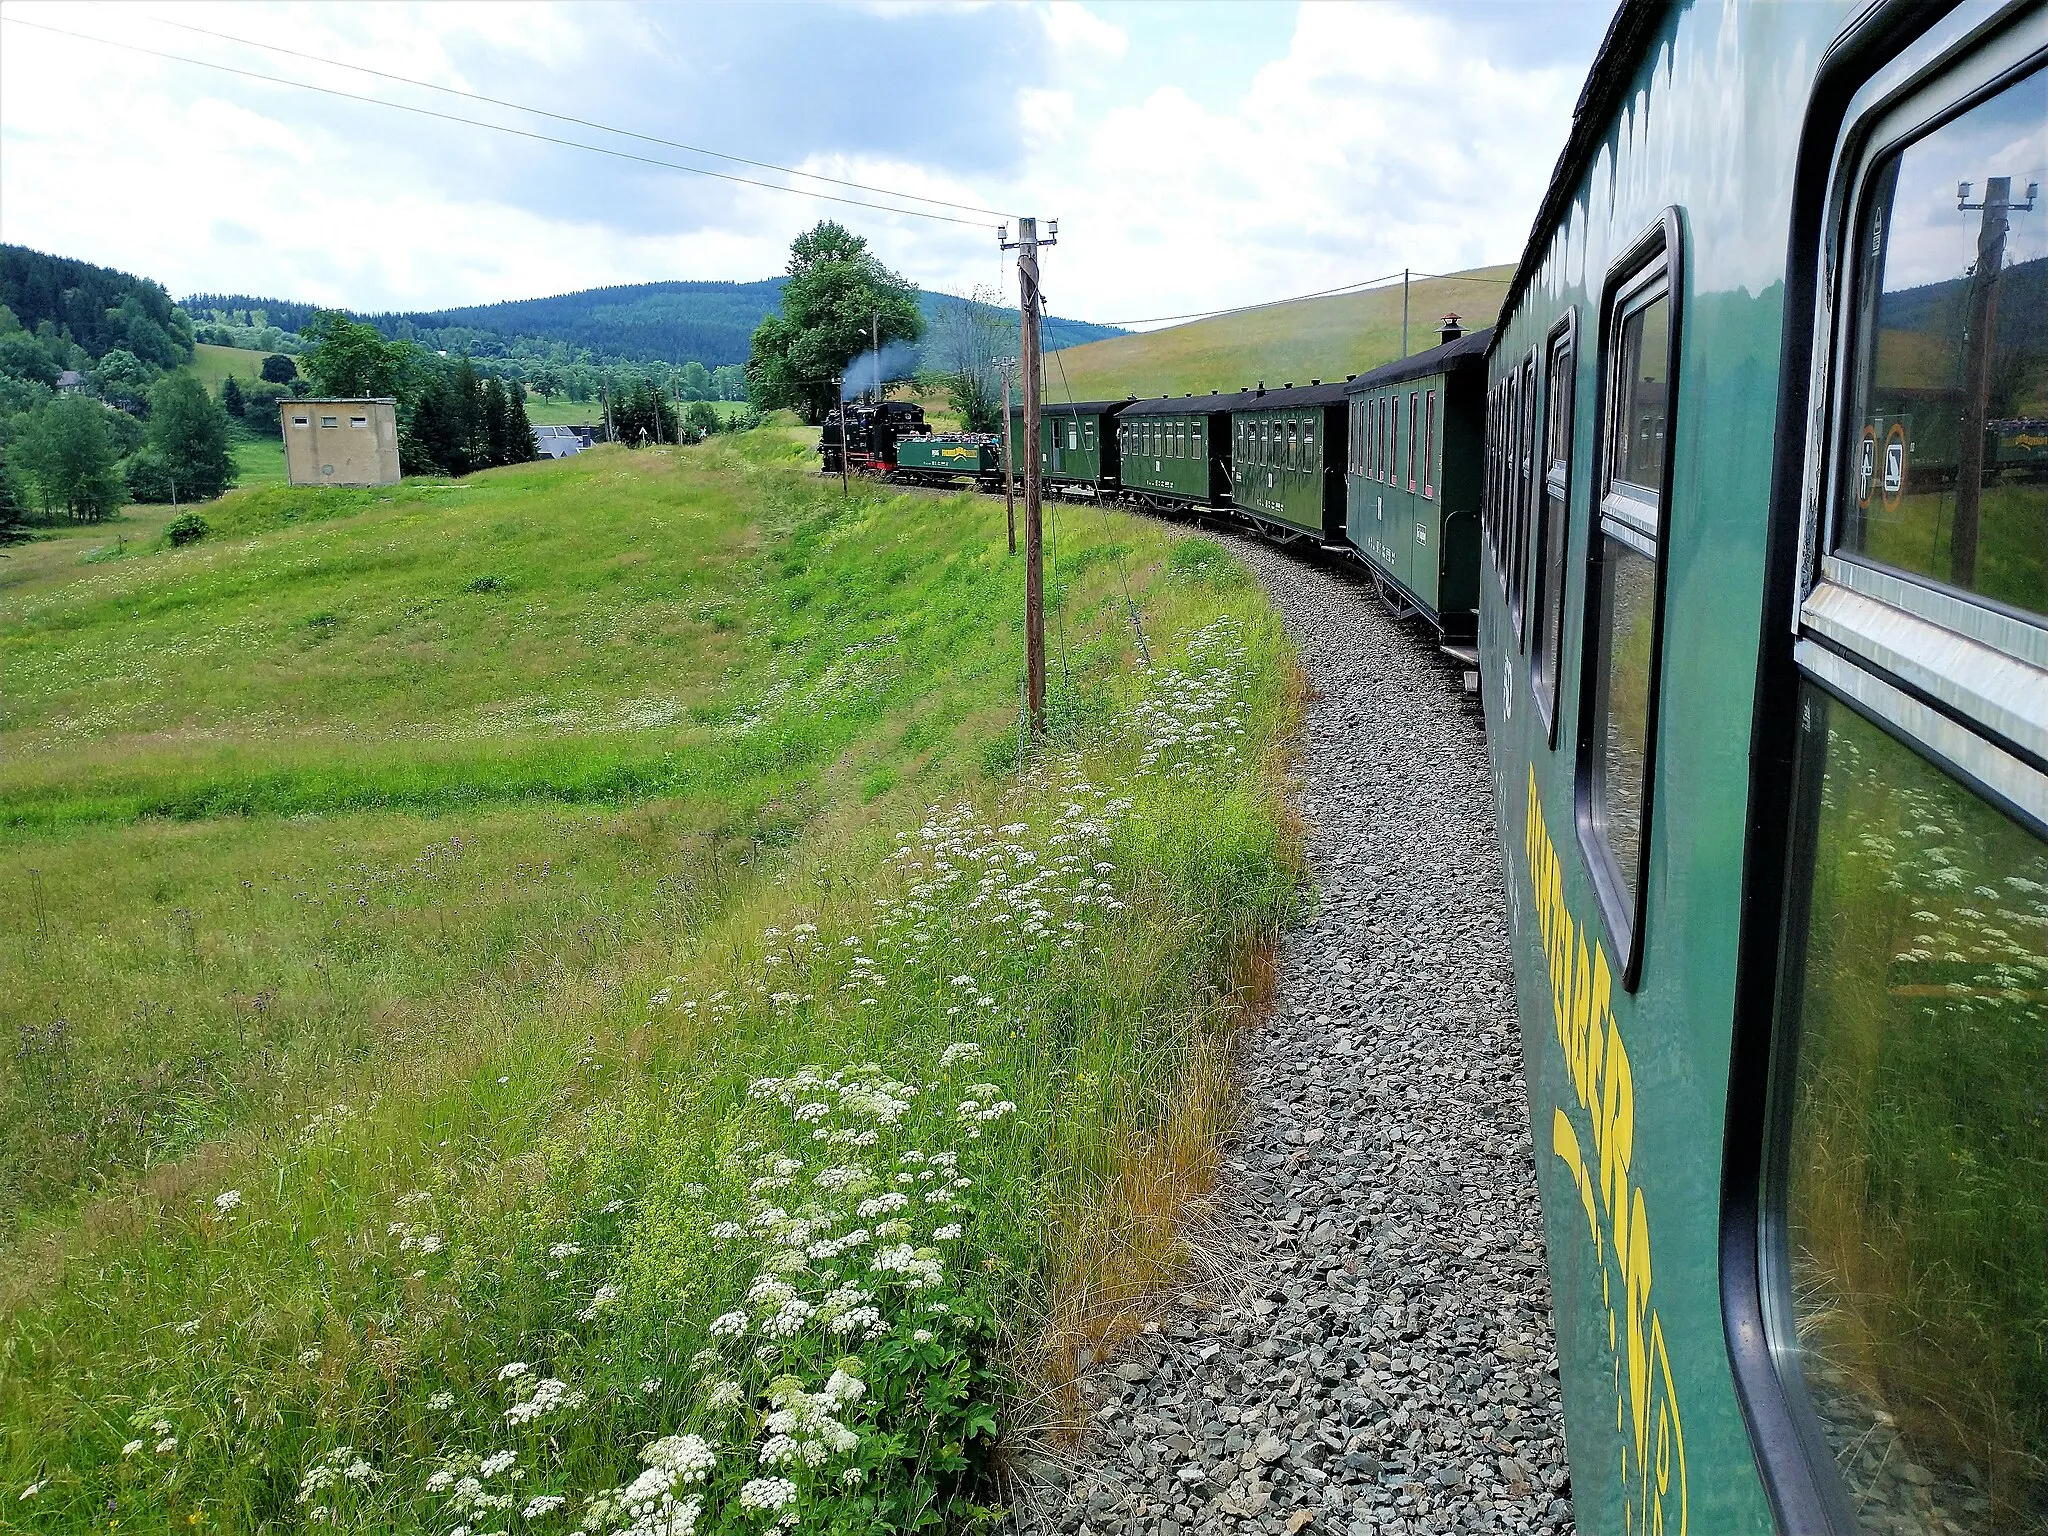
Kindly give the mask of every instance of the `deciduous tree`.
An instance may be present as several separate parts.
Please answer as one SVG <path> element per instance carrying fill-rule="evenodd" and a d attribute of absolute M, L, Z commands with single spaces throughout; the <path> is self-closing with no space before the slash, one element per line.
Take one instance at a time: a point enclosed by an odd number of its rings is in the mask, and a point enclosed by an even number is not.
<path fill-rule="evenodd" d="M 218 496 L 234 480 L 235 468 L 227 446 L 228 423 L 225 412 L 212 400 L 197 379 L 183 372 L 167 375 L 150 390 L 149 453 L 162 464 L 174 483 L 178 500 L 205 500 Z"/>
<path fill-rule="evenodd" d="M 89 395 L 61 395 L 30 418 L 9 454 L 47 509 L 60 507 L 76 520 L 97 521 L 120 508 L 127 489 L 116 467 L 114 444 L 107 425 L 108 409 Z"/>
<path fill-rule="evenodd" d="M 396 394 L 401 358 L 374 327 L 352 321 L 339 312 L 322 311 L 309 320 L 300 334 L 309 345 L 303 359 L 314 388 L 324 395 L 336 397 L 390 397 Z"/>
<path fill-rule="evenodd" d="M 801 411 L 807 421 L 818 422 L 838 399 L 836 381 L 851 362 L 869 351 L 877 335 L 885 350 L 891 343 L 915 344 L 924 330 L 914 288 L 868 253 L 866 241 L 829 219 L 794 240 L 780 313 L 764 318 L 754 333 L 748 366 L 749 398 L 767 409 L 785 405 Z"/>

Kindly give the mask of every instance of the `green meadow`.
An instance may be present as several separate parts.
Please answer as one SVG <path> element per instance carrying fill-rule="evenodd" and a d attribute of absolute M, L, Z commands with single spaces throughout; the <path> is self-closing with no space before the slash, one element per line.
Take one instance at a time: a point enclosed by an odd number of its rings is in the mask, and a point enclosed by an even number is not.
<path fill-rule="evenodd" d="M 1046 386 L 1049 399 L 1090 400 L 1238 390 L 1264 382 L 1268 387 L 1342 379 L 1398 359 L 1402 354 L 1402 286 L 1397 282 L 1365 292 L 1277 303 L 1065 349 L 1047 355 Z M 1458 313 L 1467 332 L 1493 324 L 1513 267 L 1499 266 L 1412 281 L 1408 294 L 1408 351 L 1413 354 L 1437 345 L 1437 326 L 1445 313 Z"/>
<path fill-rule="evenodd" d="M 377 490 L 242 488 L 207 508 L 208 537 L 170 549 L 158 508 L 16 548 L 0 566 L 0 888 L 10 909 L 0 929 L 0 1523 L 33 1531 L 342 1528 L 413 1531 L 907 1530 L 988 1520 L 1006 1442 L 1053 1431 L 1074 1360 L 1140 1323 L 1209 1184 L 1227 1111 L 1229 1033 L 1262 998 L 1268 950 L 1301 879 L 1283 756 L 1300 698 L 1292 654 L 1256 584 L 1218 545 L 1120 514 L 1060 512 L 1049 573 L 1054 682 L 1047 739 L 1020 736 L 1021 561 L 1007 554 L 1000 503 L 823 481 L 804 434 L 772 428 L 683 450 L 607 448 L 555 462 Z"/>

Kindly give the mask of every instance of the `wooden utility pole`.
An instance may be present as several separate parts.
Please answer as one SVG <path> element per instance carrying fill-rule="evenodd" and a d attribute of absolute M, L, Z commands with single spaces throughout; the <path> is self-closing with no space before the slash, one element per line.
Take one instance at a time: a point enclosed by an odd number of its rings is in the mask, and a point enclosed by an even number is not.
<path fill-rule="evenodd" d="M 1410 298 L 1410 280 L 1409 269 L 1404 268 L 1403 277 L 1402 342 L 1401 356 L 1405 359 L 1409 354 L 1409 320 Z"/>
<path fill-rule="evenodd" d="M 1950 556 L 1951 582 L 1967 589 L 1975 586 L 1992 367 L 1992 344 L 2011 213 L 2033 211 L 2039 186 L 2030 183 L 2024 203 L 2011 200 L 2011 177 L 1991 177 L 1982 202 L 1969 202 L 1970 182 L 1959 185 L 1958 211 L 1981 211 L 1977 256 L 1967 291 L 1963 369 L 1963 398 L 1958 427 L 1957 476 Z"/>
<path fill-rule="evenodd" d="M 1017 365 L 1018 359 L 1006 357 L 996 360 L 995 365 L 1001 374 L 1003 386 L 1002 424 L 1003 462 L 1009 554 L 1015 555 L 1017 548 L 1014 483 L 1014 464 L 1012 419 L 1011 372 Z"/>
<path fill-rule="evenodd" d="M 1045 652 L 1041 491 L 1038 448 L 1041 393 L 1041 364 L 1039 326 L 1041 304 L 1037 254 L 1041 245 L 1056 244 L 1056 222 L 1041 241 L 1035 218 L 1020 218 L 1018 241 L 1002 240 L 1003 248 L 1018 250 L 1022 387 L 1023 391 L 1024 483 L 1026 538 L 1026 707 L 1031 735 L 1042 736 L 1045 731 L 1046 659 Z"/>

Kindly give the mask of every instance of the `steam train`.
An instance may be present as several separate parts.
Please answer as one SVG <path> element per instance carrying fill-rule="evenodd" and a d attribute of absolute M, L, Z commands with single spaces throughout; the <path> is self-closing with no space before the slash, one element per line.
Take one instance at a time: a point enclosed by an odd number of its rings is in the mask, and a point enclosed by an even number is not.
<path fill-rule="evenodd" d="M 1605 36 L 1495 326 L 1338 383 L 1049 408 L 1035 450 L 1052 491 L 1219 517 L 1348 563 L 1467 655 L 1485 707 L 1578 1528 L 1591 1533 L 2048 1532 L 2048 463 L 2048 203 L 2048 15 L 2041 4 L 1626 2 Z"/>
<path fill-rule="evenodd" d="M 902 483 L 941 487 L 969 481 L 984 489 L 1000 490 L 1003 470 L 1000 436 L 987 434 L 931 432 L 921 407 L 913 403 L 884 400 L 867 403 L 846 402 L 826 415 L 818 446 L 825 474 L 858 473 Z"/>

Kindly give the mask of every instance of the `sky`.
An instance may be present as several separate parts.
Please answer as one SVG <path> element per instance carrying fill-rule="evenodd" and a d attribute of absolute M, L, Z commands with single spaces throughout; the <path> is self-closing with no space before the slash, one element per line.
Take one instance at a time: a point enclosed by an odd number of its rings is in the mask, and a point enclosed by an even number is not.
<path fill-rule="evenodd" d="M 783 270 L 791 238 L 823 217 L 839 218 L 912 282 L 933 290 L 1016 289 L 995 226 L 1025 212 L 1060 224 L 1041 262 L 1052 312 L 1116 324 L 1313 292 L 1411 268 L 1435 273 L 1516 260 L 1612 5 L 1521 0 L 1287 4 L 874 3 L 721 5 L 434 3 L 16 3 L 0 4 L 0 239 L 126 269 L 187 293 L 236 292 L 372 309 L 427 309 L 666 279 L 758 279 Z M 963 223 L 821 201 L 812 191 L 902 207 L 901 201 L 690 153 L 630 133 L 942 201 L 917 205 Z M 620 157 L 637 155 L 805 188 L 793 196 Z M 444 113 L 617 151 L 612 157 L 425 114 Z M 430 86 L 491 96 L 517 107 L 471 101 Z M 516 108 L 539 108 L 599 126 L 565 123 Z"/>

